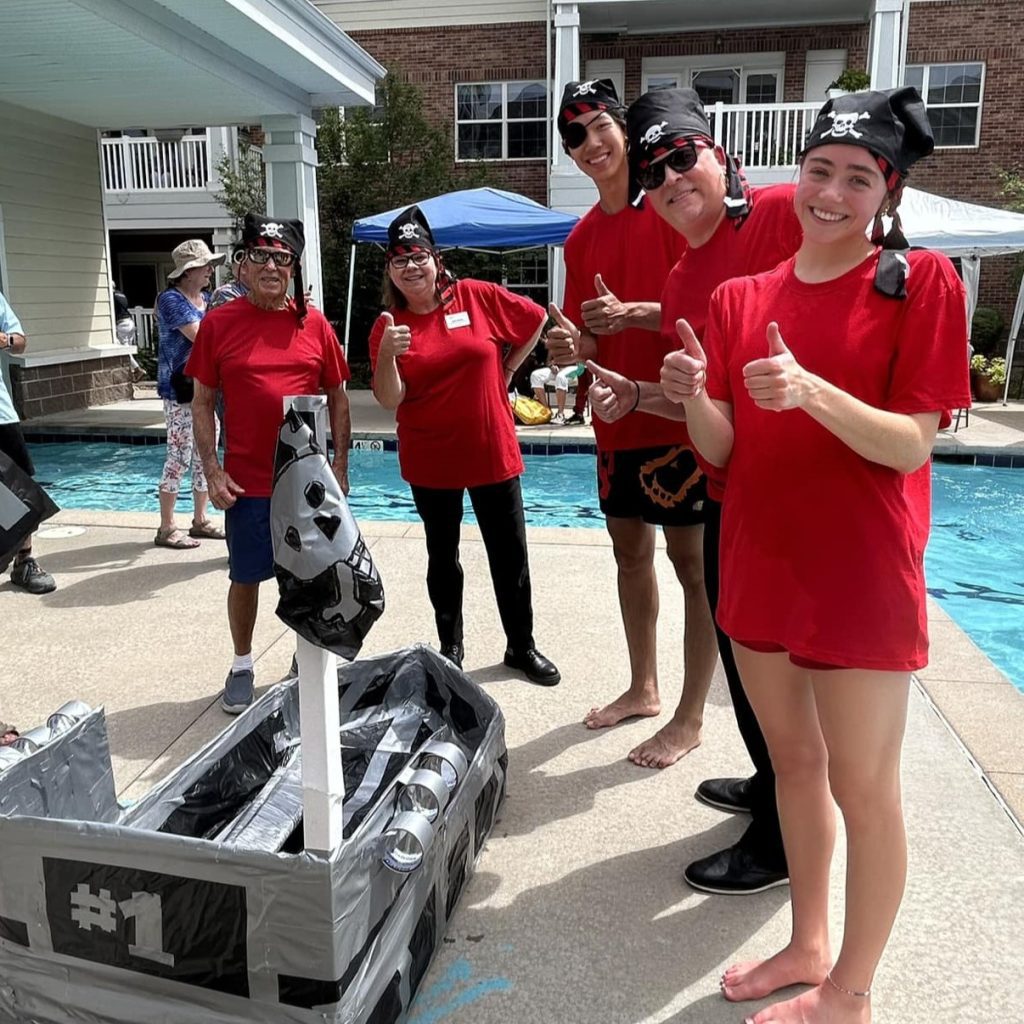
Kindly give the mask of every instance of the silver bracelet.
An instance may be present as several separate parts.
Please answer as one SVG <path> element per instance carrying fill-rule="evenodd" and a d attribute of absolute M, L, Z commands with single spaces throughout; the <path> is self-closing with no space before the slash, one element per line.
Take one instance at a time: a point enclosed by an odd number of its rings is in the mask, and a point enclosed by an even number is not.
<path fill-rule="evenodd" d="M 832 978 L 831 971 L 826 973 L 826 980 L 833 988 L 842 993 L 849 996 L 863 998 L 869 997 L 871 992 L 870 988 L 864 991 L 857 991 L 846 988 L 840 985 Z"/>

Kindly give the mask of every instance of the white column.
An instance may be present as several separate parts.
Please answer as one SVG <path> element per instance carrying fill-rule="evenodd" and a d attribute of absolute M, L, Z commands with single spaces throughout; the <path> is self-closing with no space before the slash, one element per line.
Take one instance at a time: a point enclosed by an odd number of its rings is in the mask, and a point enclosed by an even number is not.
<path fill-rule="evenodd" d="M 263 160 L 266 167 L 267 215 L 302 220 L 305 232 L 305 251 L 301 260 L 305 287 L 313 292 L 313 299 L 322 309 L 323 297 L 320 236 L 316 172 L 318 161 L 314 143 L 316 130 L 315 121 L 303 115 L 273 115 L 262 118 L 262 126 L 268 138 L 263 148 Z"/>
<path fill-rule="evenodd" d="M 871 0 L 870 13 L 870 27 L 868 49 L 868 71 L 870 75 L 872 90 L 896 88 L 901 82 L 901 74 L 904 62 L 902 50 L 904 39 L 902 24 L 904 9 L 904 0 Z"/>
<path fill-rule="evenodd" d="M 552 169 L 565 165 L 574 167 L 570 158 L 563 151 L 555 120 L 555 115 L 565 86 L 568 82 L 580 79 L 580 19 L 577 2 L 555 2 L 553 21 L 555 37 L 555 54 L 552 105 Z"/>

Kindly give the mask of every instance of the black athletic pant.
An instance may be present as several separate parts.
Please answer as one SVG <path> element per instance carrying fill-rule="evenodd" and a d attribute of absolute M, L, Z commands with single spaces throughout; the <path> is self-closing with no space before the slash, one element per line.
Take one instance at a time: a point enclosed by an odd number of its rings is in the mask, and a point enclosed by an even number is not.
<path fill-rule="evenodd" d="M 738 844 L 765 866 L 785 868 L 786 860 L 782 840 L 775 793 L 775 778 L 768 750 L 758 722 L 743 688 L 729 639 L 715 621 L 719 649 L 730 692 L 739 731 L 755 768 L 750 791 L 752 820 Z M 705 587 L 712 614 L 716 615 L 719 592 L 719 551 L 721 516 L 721 504 L 709 498 L 704 503 L 705 519 L 703 545 Z"/>
<path fill-rule="evenodd" d="M 532 598 L 520 480 L 515 478 L 495 484 L 468 488 L 471 502 L 482 534 L 500 616 L 509 647 L 518 652 L 534 647 Z M 463 573 L 459 558 L 459 545 L 464 489 L 436 489 L 413 485 L 412 492 L 416 508 L 424 524 L 428 556 L 427 584 L 441 646 L 463 641 Z"/>

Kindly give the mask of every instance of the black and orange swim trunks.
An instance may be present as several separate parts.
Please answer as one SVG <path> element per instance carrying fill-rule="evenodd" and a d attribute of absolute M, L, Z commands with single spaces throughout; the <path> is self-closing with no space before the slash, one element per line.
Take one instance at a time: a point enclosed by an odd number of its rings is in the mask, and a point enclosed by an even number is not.
<path fill-rule="evenodd" d="M 690 447 L 682 444 L 621 451 L 597 451 L 599 504 L 605 517 L 626 518 L 640 518 L 650 524 L 664 526 L 690 526 L 703 524 L 703 510 L 707 495 L 705 478 Z"/>

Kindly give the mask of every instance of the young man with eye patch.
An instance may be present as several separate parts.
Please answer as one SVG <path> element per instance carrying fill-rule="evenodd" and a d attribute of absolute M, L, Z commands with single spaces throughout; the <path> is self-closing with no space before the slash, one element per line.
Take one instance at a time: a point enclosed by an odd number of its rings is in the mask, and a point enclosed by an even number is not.
<path fill-rule="evenodd" d="M 680 710 L 669 724 L 630 753 L 630 761 L 659 769 L 671 765 L 700 744 L 704 703 L 717 655 L 713 623 L 704 593 L 701 546 L 704 483 L 682 423 L 638 412 L 614 424 L 595 420 L 600 504 L 615 551 L 619 599 L 630 662 L 629 689 L 607 706 L 592 708 L 584 722 L 592 729 L 612 726 L 628 718 L 659 714 L 656 636 L 658 594 L 654 564 L 656 526 L 663 527 L 669 557 L 685 595 L 684 682 Z M 631 182 L 627 160 L 624 111 L 610 79 L 567 84 L 556 121 L 566 152 L 597 187 L 600 199 L 573 230 L 565 244 L 566 283 L 563 307 L 551 306 L 555 323 L 546 338 L 554 363 L 565 364 L 591 358 L 633 379 L 656 383 L 666 349 L 659 335 L 659 297 L 666 277 L 685 247 L 685 239 L 662 220 Z"/>

